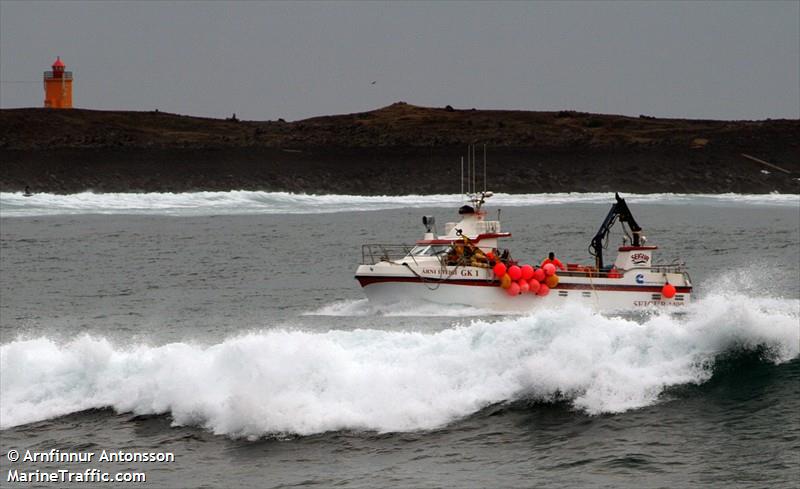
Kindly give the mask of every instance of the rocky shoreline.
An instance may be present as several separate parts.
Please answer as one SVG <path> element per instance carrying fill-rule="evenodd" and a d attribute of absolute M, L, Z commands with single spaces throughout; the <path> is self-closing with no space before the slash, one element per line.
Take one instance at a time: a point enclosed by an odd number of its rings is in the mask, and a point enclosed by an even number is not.
<path fill-rule="evenodd" d="M 425 108 L 400 103 L 370 112 L 316 118 L 293 122 L 208 119 L 153 112 L 23 109 L 0 109 L 0 191 L 20 191 L 28 185 L 35 192 L 161 192 L 255 190 L 374 195 L 393 194 L 459 193 L 460 160 L 470 142 L 478 143 L 480 161 L 482 144 L 487 144 L 489 185 L 493 191 L 515 193 L 613 191 L 643 193 L 666 192 L 693 193 L 800 193 L 800 120 L 737 121 L 706 121 L 625 117 L 571 112 L 490 111 Z"/>

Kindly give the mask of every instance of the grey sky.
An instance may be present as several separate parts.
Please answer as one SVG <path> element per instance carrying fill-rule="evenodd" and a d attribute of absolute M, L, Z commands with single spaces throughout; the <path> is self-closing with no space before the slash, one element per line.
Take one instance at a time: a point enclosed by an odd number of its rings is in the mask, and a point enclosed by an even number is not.
<path fill-rule="evenodd" d="M 225 117 L 234 112 L 244 119 L 297 119 L 318 115 L 364 111 L 402 100 L 418 105 L 541 110 L 571 109 L 604 113 L 723 119 L 800 118 L 800 2 L 645 2 L 419 3 L 113 2 L 21 2 L 0 0 L 0 107 L 42 106 L 42 74 L 59 54 L 75 75 L 74 105 L 94 109 L 160 110 L 200 116 Z"/>

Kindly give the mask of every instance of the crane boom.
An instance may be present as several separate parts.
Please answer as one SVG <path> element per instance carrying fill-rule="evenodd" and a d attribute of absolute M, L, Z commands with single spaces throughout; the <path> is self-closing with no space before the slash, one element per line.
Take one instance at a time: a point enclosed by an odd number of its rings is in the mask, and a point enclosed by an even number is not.
<path fill-rule="evenodd" d="M 603 267 L 603 256 L 602 251 L 606 240 L 610 231 L 617 219 L 622 223 L 627 223 L 631 230 L 632 234 L 632 246 L 641 246 L 641 233 L 642 229 L 636 222 L 624 199 L 620 197 L 618 193 L 615 193 L 616 203 L 612 205 L 611 209 L 590 244 L 590 253 L 595 257 L 597 269 L 602 271 Z"/>

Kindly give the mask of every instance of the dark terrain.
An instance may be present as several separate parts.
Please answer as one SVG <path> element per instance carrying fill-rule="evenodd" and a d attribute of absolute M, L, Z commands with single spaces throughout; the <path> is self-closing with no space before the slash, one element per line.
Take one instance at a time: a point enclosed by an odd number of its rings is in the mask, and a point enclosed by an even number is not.
<path fill-rule="evenodd" d="M 487 146 L 490 189 L 513 193 L 595 191 L 711 193 L 728 192 L 753 193 L 800 193 L 800 120 L 732 121 L 665 119 L 591 114 L 571 111 L 551 112 L 474 110 L 418 107 L 400 102 L 371 112 L 319 117 L 292 122 L 211 119 L 156 112 L 26 109 L 0 109 L 0 191 L 21 191 L 27 184 L 35 192 L 71 193 L 80 191 L 113 192 L 228 190 L 233 189 L 356 194 L 459 193 L 460 160 L 470 142 L 478 143 L 478 161 L 482 161 L 482 144 Z M 751 155 L 763 162 L 752 161 L 741 154 Z"/>

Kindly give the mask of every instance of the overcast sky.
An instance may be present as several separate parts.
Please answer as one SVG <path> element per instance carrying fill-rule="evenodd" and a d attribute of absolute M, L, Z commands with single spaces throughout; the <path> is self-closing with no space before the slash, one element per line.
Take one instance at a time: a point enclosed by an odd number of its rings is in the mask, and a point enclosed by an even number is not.
<path fill-rule="evenodd" d="M 42 74 L 59 54 L 74 74 L 74 102 L 77 107 L 97 109 L 160 110 L 193 115 L 264 120 L 282 118 L 294 120 L 311 116 L 371 110 L 400 100 L 419 105 L 485 109 L 574 110 L 615 114 L 726 119 L 800 118 L 800 1 L 720 2 L 452 2 L 418 3 L 397 2 L 315 3 L 226 2 L 23 2 L 0 0 L 0 106 L 4 108 L 43 105 Z"/>

